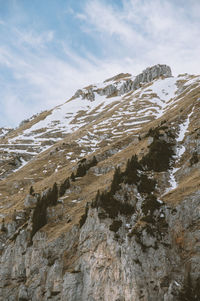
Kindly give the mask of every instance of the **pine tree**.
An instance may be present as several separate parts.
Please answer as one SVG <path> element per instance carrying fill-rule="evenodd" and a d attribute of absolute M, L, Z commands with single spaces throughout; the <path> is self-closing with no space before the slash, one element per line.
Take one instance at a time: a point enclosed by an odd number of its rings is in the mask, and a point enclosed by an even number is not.
<path fill-rule="evenodd" d="M 30 188 L 29 194 L 31 195 L 34 195 L 34 190 L 32 185 Z"/>
<path fill-rule="evenodd" d="M 86 168 L 84 164 L 79 164 L 78 167 L 76 174 L 76 177 L 84 177 L 82 176 L 86 175 Z"/>
<path fill-rule="evenodd" d="M 70 187 L 70 182 L 68 177 L 61 185 L 59 191 L 59 196 L 61 197 L 65 194 L 66 190 Z"/>
<path fill-rule="evenodd" d="M 50 192 L 48 193 L 47 197 L 49 205 L 54 206 L 57 204 L 58 196 L 58 187 L 56 182 L 55 182 L 52 189 L 48 191 Z"/>
<path fill-rule="evenodd" d="M 152 215 L 155 210 L 160 208 L 161 205 L 157 200 L 156 196 L 152 195 L 148 195 L 145 199 L 142 205 L 142 210 L 145 215 L 149 215 L 148 214 Z"/>
<path fill-rule="evenodd" d="M 120 167 L 117 167 L 115 170 L 115 171 L 112 182 L 111 187 L 111 193 L 113 194 L 120 188 L 119 184 L 121 183 L 121 172 Z"/>
<path fill-rule="evenodd" d="M 100 198 L 100 191 L 98 189 L 95 199 L 95 203 L 98 207 L 98 205 Z"/>
<path fill-rule="evenodd" d="M 153 179 L 148 178 L 146 174 L 140 176 L 140 182 L 138 186 L 138 190 L 141 194 L 141 192 L 146 193 L 150 193 L 154 191 L 155 189 L 156 181 Z"/>
<path fill-rule="evenodd" d="M 74 183 L 75 181 L 75 176 L 73 171 L 71 175 L 71 179 Z"/>
<path fill-rule="evenodd" d="M 190 166 L 191 166 L 199 162 L 198 154 L 196 150 L 192 155 L 192 157 L 190 159 Z"/>
<path fill-rule="evenodd" d="M 92 166 L 96 166 L 98 162 L 95 156 L 93 156 L 92 162 Z"/>
<path fill-rule="evenodd" d="M 141 169 L 141 166 L 136 155 L 135 154 L 132 158 L 127 161 L 127 163 L 126 168 L 124 173 L 125 177 L 125 182 L 129 184 L 136 184 L 139 178 L 138 175 L 138 170 L 136 169 Z"/>

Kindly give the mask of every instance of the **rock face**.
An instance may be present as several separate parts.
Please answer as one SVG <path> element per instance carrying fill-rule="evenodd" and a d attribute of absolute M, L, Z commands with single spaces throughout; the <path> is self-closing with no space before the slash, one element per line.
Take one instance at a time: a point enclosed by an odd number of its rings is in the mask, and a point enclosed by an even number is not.
<path fill-rule="evenodd" d="M 164 77 L 168 77 L 172 76 L 171 68 L 169 66 L 165 65 L 159 65 L 159 64 L 152 67 L 150 67 L 146 69 L 140 74 L 136 76 L 134 80 L 130 80 L 130 79 L 122 85 L 118 93 L 120 95 L 121 95 L 128 92 L 132 90 L 137 90 L 135 89 L 139 88 L 142 83 L 147 83 L 152 81 L 153 80 L 162 76 Z"/>
<path fill-rule="evenodd" d="M 115 94 L 120 95 L 122 95 L 129 92 L 129 91 L 133 91 L 139 88 L 141 84 L 150 82 L 162 76 L 163 77 L 171 77 L 172 75 L 171 69 L 170 67 L 166 65 L 162 65 L 158 64 L 158 65 L 153 66 L 146 69 L 141 73 L 138 75 L 133 79 L 127 79 L 122 85 L 118 87 L 117 83 L 108 85 L 105 88 L 101 89 L 90 88 L 86 90 L 88 91 L 79 90 L 75 93 L 74 97 L 82 97 L 82 99 L 87 99 L 91 101 L 94 101 L 95 97 L 94 92 L 98 92 L 97 93 L 102 96 L 105 95 L 109 97 Z"/>
<path fill-rule="evenodd" d="M 197 281 L 198 273 L 200 269 L 200 263 L 198 255 L 198 217 L 199 195 L 195 194 L 184 200 L 176 209 L 176 213 L 172 208 L 164 206 L 162 212 L 166 219 L 166 224 L 156 231 L 141 225 L 135 234 L 131 233 L 135 226 L 134 215 L 130 220 L 123 219 L 123 223 L 117 234 L 108 228 L 113 221 L 109 218 L 102 220 L 98 217 L 99 211 L 95 209 L 90 209 L 85 223 L 81 229 L 77 226 L 73 226 L 71 230 L 50 243 L 44 232 L 37 232 L 33 240 L 34 244 L 30 245 L 30 238 L 29 227 L 22 228 L 12 242 L 6 241 L 6 247 L 1 255 L 0 288 L 0 300 L 31 300 L 35 301 L 48 300 L 76 301 L 113 300 L 124 300 L 128 301 L 137 300 L 153 301 L 158 300 L 176 300 L 185 279 L 185 275 L 189 272 L 193 275 L 193 281 Z M 189 265 L 182 262 L 189 256 L 190 260 Z"/>

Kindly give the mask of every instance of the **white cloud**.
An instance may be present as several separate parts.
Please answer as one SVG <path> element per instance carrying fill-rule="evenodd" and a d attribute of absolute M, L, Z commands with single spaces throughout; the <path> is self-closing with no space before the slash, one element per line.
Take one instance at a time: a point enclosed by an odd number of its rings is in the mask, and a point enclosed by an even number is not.
<path fill-rule="evenodd" d="M 37 35 L 34 31 L 30 31 L 24 30 L 22 31 L 18 29 L 15 29 L 17 41 L 17 43 L 23 44 L 36 48 L 41 47 L 39 48 L 43 48 L 47 45 L 46 44 L 52 41 L 54 36 L 54 32 L 53 31 L 49 31 L 38 34 L 37 32 Z"/>
<path fill-rule="evenodd" d="M 66 55 L 66 59 L 62 59 L 52 54 L 46 47 L 44 51 L 34 52 L 29 47 L 22 48 L 23 52 L 17 52 L 11 47 L 0 48 L 0 61 L 11 73 L 15 80 L 11 82 L 2 79 L 0 93 L 1 113 L 6 117 L 1 118 L 1 124 L 11 126 L 15 125 L 25 118 L 27 118 L 42 110 L 48 109 L 62 103 L 72 96 L 76 90 L 93 82 L 99 81 L 111 76 L 121 71 L 118 64 L 114 62 L 101 61 L 92 56 L 86 59 L 76 54 L 65 45 L 62 42 L 59 46 L 63 48 Z M 27 39 L 23 38 L 23 41 Z"/>
<path fill-rule="evenodd" d="M 80 29 L 94 42 L 101 51 L 102 55 L 97 56 L 94 49 L 88 49 L 82 54 L 74 51 L 67 45 L 67 41 L 58 41 L 56 34 L 52 29 L 38 33 L 35 28 L 27 29 L 11 28 L 10 42 L 0 47 L 0 63 L 13 77 L 11 82 L 1 74 L 0 83 L 0 96 L 1 112 L 4 117 L 4 124 L 15 124 L 22 119 L 26 118 L 39 111 L 60 104 L 73 95 L 76 90 L 91 83 L 103 80 L 116 74 L 122 72 L 138 73 L 148 66 L 159 63 L 165 63 L 171 66 L 174 73 L 198 73 L 200 68 L 199 54 L 200 50 L 200 22 L 198 16 L 200 9 L 200 1 L 193 0 L 183 1 L 184 5 L 178 5 L 178 1 L 168 0 L 123 0 L 123 7 L 119 9 L 116 5 L 107 4 L 113 1 L 87 0 L 83 10 L 78 12 L 68 8 L 67 13 L 74 17 L 81 25 Z M 54 43 L 55 48 L 59 48 L 62 55 L 52 51 L 49 46 Z"/>
<path fill-rule="evenodd" d="M 93 37 L 97 36 L 105 49 L 111 50 L 113 46 L 112 57 L 116 53 L 123 60 L 125 56 L 132 58 L 132 67 L 137 66 L 150 65 L 153 63 L 166 63 L 171 65 L 175 73 L 183 72 L 198 73 L 200 65 L 199 57 L 200 47 L 200 21 L 196 18 L 197 14 L 196 10 L 200 11 L 200 5 L 194 0 L 189 1 L 187 7 L 183 7 L 180 2 L 177 5 L 176 1 L 156 0 L 123 0 L 123 9 L 119 9 L 110 5 L 103 1 L 96 0 L 88 1 L 84 11 L 88 26 Z M 194 7 L 190 2 L 196 3 L 196 8 L 194 12 Z"/>

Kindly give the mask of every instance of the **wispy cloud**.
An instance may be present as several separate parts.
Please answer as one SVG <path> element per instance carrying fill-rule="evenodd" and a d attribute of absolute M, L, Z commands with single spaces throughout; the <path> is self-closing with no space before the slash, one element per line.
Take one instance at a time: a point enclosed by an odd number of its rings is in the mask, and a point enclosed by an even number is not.
<path fill-rule="evenodd" d="M 19 25 L 19 15 L 16 23 L 15 18 L 10 23 L 0 19 L 0 25 L 3 29 L 0 35 L 0 66 L 1 70 L 0 77 L 0 113 L 2 125 L 15 125 L 23 119 L 29 117 L 37 112 L 51 107 L 63 102 L 74 94 L 77 89 L 93 82 L 99 81 L 121 72 L 128 72 L 136 74 L 148 66 L 159 63 L 169 64 L 175 74 L 185 72 L 198 74 L 200 66 L 199 56 L 200 50 L 200 23 L 199 19 L 200 3 L 195 0 L 182 1 L 170 0 L 122 0 L 120 8 L 115 1 L 85 0 L 80 8 L 70 7 L 63 9 L 62 23 L 71 18 L 76 29 L 73 36 L 69 24 L 64 28 L 62 36 L 55 26 L 47 26 L 42 29 L 39 25 L 34 23 L 27 28 Z M 27 15 L 22 18 L 27 20 Z M 71 40 L 75 41 L 74 46 Z"/>
<path fill-rule="evenodd" d="M 183 72 L 198 72 L 200 65 L 198 58 L 198 54 L 200 50 L 200 21 L 190 2 L 195 3 L 195 1 L 189 1 L 187 6 L 183 7 L 180 2 L 162 0 L 150 0 L 146 1 L 136 0 L 123 1 L 123 10 L 110 5 L 103 1 L 95 0 L 89 1 L 85 7 L 85 14 L 87 22 L 83 25 L 88 26 L 90 34 L 95 35 L 101 40 L 102 46 L 107 48 L 107 44 L 112 45 L 114 50 L 123 59 L 124 56 L 132 57 L 133 63 L 140 66 L 154 63 L 163 62 L 170 64 L 176 73 Z M 199 5 L 196 1 L 196 10 L 200 11 Z"/>
<path fill-rule="evenodd" d="M 111 67 L 110 62 L 100 60 L 92 56 L 86 59 L 76 54 L 64 43 L 60 41 L 59 46 L 63 52 L 63 58 L 60 58 L 50 51 L 44 41 L 40 41 L 40 36 L 46 36 L 44 32 L 40 35 L 38 40 L 28 39 L 29 33 L 17 30 L 15 35 L 20 37 L 21 47 L 22 52 L 17 51 L 10 46 L 0 48 L 0 63 L 12 76 L 14 80 L 10 81 L 5 78 L 1 77 L 0 101 L 1 105 L 1 123 L 4 125 L 16 125 L 23 119 L 27 118 L 39 111 L 51 108 L 63 102 L 72 96 L 78 88 L 87 85 L 93 81 L 104 80 L 105 76 L 109 76 L 120 71 L 118 65 Z M 34 46 L 36 51 L 33 52 L 30 46 Z M 33 36 L 37 36 L 35 33 Z"/>
<path fill-rule="evenodd" d="M 49 31 L 45 32 L 39 34 L 33 31 L 29 31 L 25 30 L 22 31 L 18 29 L 15 29 L 16 35 L 16 36 L 18 43 L 25 44 L 26 46 L 30 46 L 36 48 L 43 48 L 45 47 L 47 43 L 52 42 L 54 36 L 54 32 L 53 31 Z"/>

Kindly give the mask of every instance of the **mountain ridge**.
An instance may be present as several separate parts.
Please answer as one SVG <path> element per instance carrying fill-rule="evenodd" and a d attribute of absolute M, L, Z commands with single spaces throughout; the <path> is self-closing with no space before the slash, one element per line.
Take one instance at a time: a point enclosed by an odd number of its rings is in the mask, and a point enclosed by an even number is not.
<path fill-rule="evenodd" d="M 2 284 L 0 296 L 5 300 L 56 300 L 82 301 L 113 300 L 138 301 L 173 300 L 177 301 L 185 294 L 190 294 L 195 301 L 198 297 L 195 288 L 198 281 L 198 268 L 200 264 L 198 253 L 198 211 L 200 192 L 199 158 L 200 154 L 200 129 L 199 120 L 200 76 L 184 75 L 172 77 L 170 68 L 165 65 L 157 65 L 147 69 L 137 77 L 125 74 L 121 74 L 105 81 L 101 84 L 92 85 L 77 91 L 71 99 L 51 110 L 38 115 L 1 139 L 1 165 L 0 196 L 1 238 L 0 243 L 2 268 L 0 274 Z M 70 184 L 62 196 L 54 196 L 56 182 L 59 194 L 62 185 L 68 179 Z M 136 170 L 134 163 L 129 177 L 128 160 L 134 160 L 136 154 L 138 162 Z M 192 279 L 192 291 L 188 292 L 187 275 Z M 120 178 L 115 183 L 116 176 L 116 167 Z M 166 162 L 165 167 L 158 167 L 160 162 Z M 126 201 L 131 214 L 126 211 Z M 34 192 L 29 191 L 32 185 Z M 154 77 L 156 69 L 158 77 Z M 165 153 L 166 147 L 170 151 Z"/>

